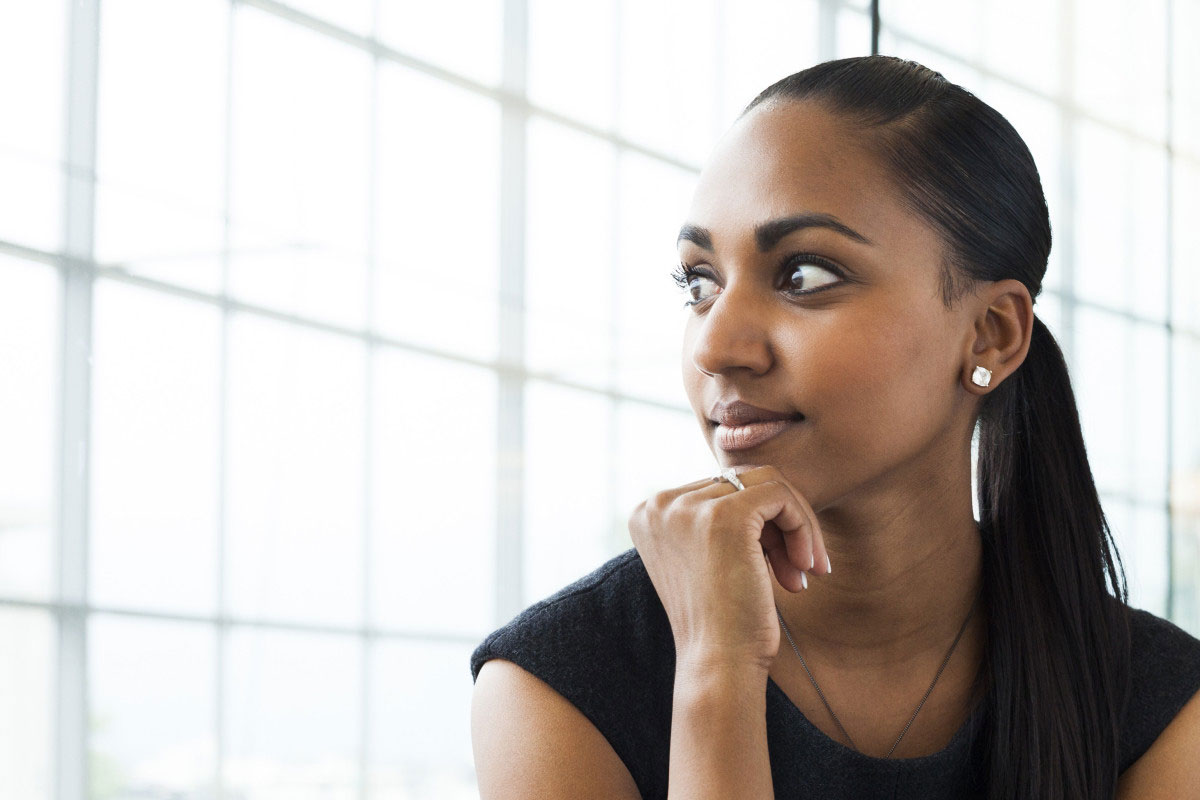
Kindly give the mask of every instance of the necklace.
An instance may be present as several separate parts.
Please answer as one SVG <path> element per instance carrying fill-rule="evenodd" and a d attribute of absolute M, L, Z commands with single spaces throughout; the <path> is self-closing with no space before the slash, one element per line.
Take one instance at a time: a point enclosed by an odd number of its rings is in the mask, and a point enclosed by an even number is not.
<path fill-rule="evenodd" d="M 967 615 L 959 629 L 928 689 L 889 751 L 886 757 L 890 757 L 911 726 L 917 715 L 925 703 L 945 668 L 961 637 L 978 603 L 979 595 L 977 594 Z M 787 638 L 822 702 L 843 735 L 856 752 L 861 752 L 848 733 L 826 699 L 825 696 L 800 653 L 776 604 L 777 615 Z"/>

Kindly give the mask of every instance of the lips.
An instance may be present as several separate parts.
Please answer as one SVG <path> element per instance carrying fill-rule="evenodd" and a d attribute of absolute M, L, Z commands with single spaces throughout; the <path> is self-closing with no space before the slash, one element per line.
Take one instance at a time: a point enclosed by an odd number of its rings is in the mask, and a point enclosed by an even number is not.
<path fill-rule="evenodd" d="M 714 434 L 716 445 L 726 451 L 744 450 L 759 446 L 802 421 L 805 416 L 799 412 L 782 412 L 758 407 L 740 400 L 717 403 L 710 413 L 710 421 L 717 423 Z"/>
<path fill-rule="evenodd" d="M 786 420 L 791 420 L 795 421 L 803 419 L 803 414 L 796 412 L 776 411 L 752 405 L 741 400 L 720 401 L 715 404 L 709 414 L 710 420 L 725 426 L 739 426 L 759 422 Z"/>
<path fill-rule="evenodd" d="M 723 450 L 728 451 L 744 450 L 756 447 L 775 437 L 786 429 L 798 423 L 792 420 L 775 420 L 764 422 L 757 422 L 739 426 L 732 426 L 718 425 L 715 431 L 716 444 Z"/>

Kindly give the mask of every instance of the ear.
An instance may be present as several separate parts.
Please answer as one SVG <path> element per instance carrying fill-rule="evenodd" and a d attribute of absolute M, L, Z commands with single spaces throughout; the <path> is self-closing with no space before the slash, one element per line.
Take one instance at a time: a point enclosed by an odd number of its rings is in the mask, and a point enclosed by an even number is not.
<path fill-rule="evenodd" d="M 969 392 L 979 395 L 989 393 L 1024 362 L 1031 340 L 1034 320 L 1033 301 L 1026 286 L 1015 278 L 986 283 L 973 300 L 973 335 L 968 336 L 968 349 L 965 354 L 961 382 Z M 980 386 L 971 379 L 978 365 L 992 372 L 987 386 Z"/>

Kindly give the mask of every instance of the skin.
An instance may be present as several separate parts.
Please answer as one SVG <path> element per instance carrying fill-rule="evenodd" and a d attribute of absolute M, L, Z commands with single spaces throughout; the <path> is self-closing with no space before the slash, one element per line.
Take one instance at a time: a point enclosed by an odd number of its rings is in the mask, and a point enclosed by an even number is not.
<path fill-rule="evenodd" d="M 743 470 L 772 465 L 811 506 L 817 518 L 818 555 L 823 544 L 833 569 L 808 572 L 808 588 L 797 592 L 780 585 L 781 561 L 770 561 L 775 602 L 834 711 L 863 753 L 885 756 L 936 673 L 981 584 L 981 548 L 971 502 L 970 438 L 981 397 L 1001 384 L 1026 358 L 1032 329 L 1032 298 L 1016 279 L 981 284 L 951 311 L 942 304 L 938 278 L 945 247 L 927 221 L 907 209 L 886 168 L 854 126 L 815 104 L 786 102 L 760 106 L 743 118 L 721 139 L 697 187 L 686 221 L 711 231 L 712 252 L 689 240 L 679 242 L 680 261 L 710 275 L 693 281 L 686 299 L 700 299 L 687 320 L 681 374 L 691 406 L 719 464 Z M 986 610 L 979 608 L 930 698 L 892 756 L 926 755 L 944 747 L 972 709 L 971 685 L 983 653 Z M 714 402 L 735 396 L 762 408 L 805 414 L 805 419 L 757 448 L 726 452 L 718 446 L 708 415 Z M 833 738 L 845 742 L 785 640 L 769 674 L 811 721 Z M 793 231 L 768 252 L 759 252 L 753 229 L 763 221 L 803 212 L 828 213 L 872 241 L 868 246 L 824 227 Z M 798 276 L 789 256 L 815 253 L 844 268 L 842 277 L 810 264 Z M 993 371 L 989 387 L 977 387 L 970 378 L 976 364 Z M 824 285 L 829 287 L 807 297 L 794 292 Z"/>

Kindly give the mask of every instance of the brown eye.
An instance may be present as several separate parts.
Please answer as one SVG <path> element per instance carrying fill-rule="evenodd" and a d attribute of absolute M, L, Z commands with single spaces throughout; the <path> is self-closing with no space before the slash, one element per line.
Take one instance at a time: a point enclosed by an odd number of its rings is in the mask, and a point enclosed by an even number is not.
<path fill-rule="evenodd" d="M 815 256 L 800 256 L 789 262 L 788 269 L 790 269 L 788 287 L 792 288 L 791 295 L 802 295 L 814 293 L 836 284 L 842 282 L 841 272 L 829 262 Z"/>
<path fill-rule="evenodd" d="M 710 276 L 691 267 L 681 263 L 672 271 L 672 276 L 679 287 L 692 299 L 684 303 L 685 307 L 695 305 L 709 298 L 706 294 L 697 295 L 697 291 L 703 291 L 702 283 L 706 281 L 716 286 L 716 282 Z"/>

